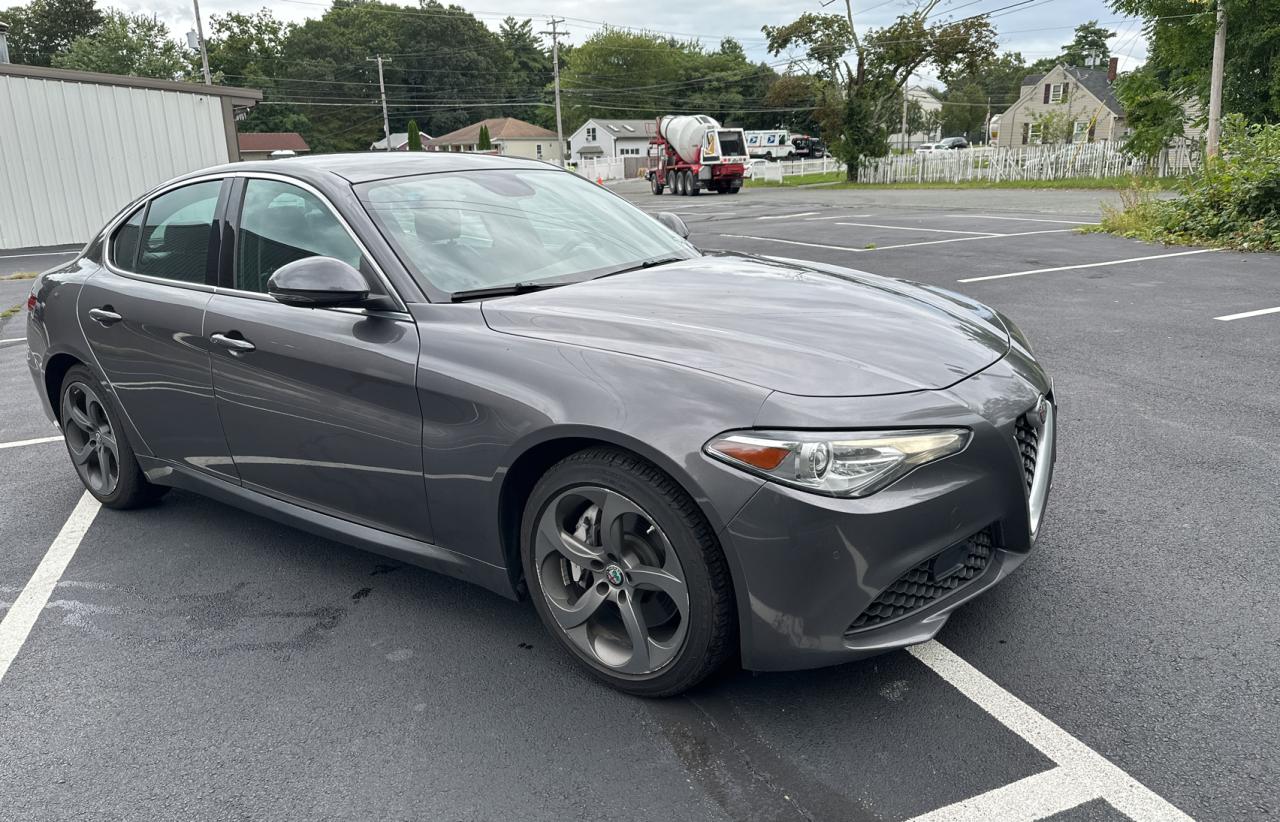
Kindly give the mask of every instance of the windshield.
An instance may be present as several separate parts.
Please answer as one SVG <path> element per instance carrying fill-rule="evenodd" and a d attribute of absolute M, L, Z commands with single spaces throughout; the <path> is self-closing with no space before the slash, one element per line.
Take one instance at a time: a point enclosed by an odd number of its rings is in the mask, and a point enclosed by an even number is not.
<path fill-rule="evenodd" d="M 573 282 L 661 258 L 690 258 L 699 254 L 692 245 L 649 216 L 604 189 L 573 174 L 553 169 L 495 169 L 428 174 L 367 183 L 355 188 L 362 203 L 410 272 L 435 288 L 450 293 L 544 281 Z"/>

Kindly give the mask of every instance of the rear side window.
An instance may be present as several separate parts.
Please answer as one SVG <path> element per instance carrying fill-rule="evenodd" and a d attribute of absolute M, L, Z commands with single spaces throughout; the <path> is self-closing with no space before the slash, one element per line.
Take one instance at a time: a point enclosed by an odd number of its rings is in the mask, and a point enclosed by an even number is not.
<path fill-rule="evenodd" d="M 128 220 L 117 229 L 110 242 L 110 260 L 116 267 L 128 271 L 135 271 L 143 217 L 144 208 L 140 207 Z"/>
<path fill-rule="evenodd" d="M 137 266 L 133 270 L 141 274 L 183 282 L 205 283 L 213 231 L 212 226 L 222 182 L 217 180 L 192 184 L 163 194 L 151 201 L 142 230 Z"/>
<path fill-rule="evenodd" d="M 235 289 L 265 294 L 270 276 L 284 264 L 312 256 L 324 256 L 339 259 L 360 270 L 362 262 L 361 251 L 345 228 L 322 200 L 310 192 L 291 184 L 274 180 L 250 178 L 246 182 L 237 241 Z"/>

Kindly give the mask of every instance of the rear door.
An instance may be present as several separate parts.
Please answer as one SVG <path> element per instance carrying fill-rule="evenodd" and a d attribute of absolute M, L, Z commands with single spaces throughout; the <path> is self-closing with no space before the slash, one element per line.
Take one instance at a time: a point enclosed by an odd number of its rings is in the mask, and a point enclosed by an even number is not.
<path fill-rule="evenodd" d="M 225 180 L 211 178 L 167 190 L 142 205 L 116 228 L 106 244 L 103 267 L 85 282 L 78 301 L 80 323 L 95 358 L 132 425 L 152 455 L 233 480 L 237 478 L 218 418 L 213 396 L 210 355 L 202 334 L 205 309 L 211 298 L 218 254 L 219 214 L 224 204 Z"/>
<path fill-rule="evenodd" d="M 366 254 L 326 201 L 315 191 L 281 179 L 246 177 L 233 196 L 234 250 L 224 256 L 223 281 L 207 308 L 206 336 L 236 341 L 233 347 L 213 346 L 213 380 L 219 413 L 233 458 L 244 485 L 324 513 L 421 540 L 430 540 L 422 459 L 422 419 L 415 385 L 419 342 L 416 324 L 406 312 L 353 309 L 312 309 L 280 304 L 266 294 L 268 278 L 283 264 L 316 254 L 341 259 L 364 271 L 374 293 L 388 293 Z"/>

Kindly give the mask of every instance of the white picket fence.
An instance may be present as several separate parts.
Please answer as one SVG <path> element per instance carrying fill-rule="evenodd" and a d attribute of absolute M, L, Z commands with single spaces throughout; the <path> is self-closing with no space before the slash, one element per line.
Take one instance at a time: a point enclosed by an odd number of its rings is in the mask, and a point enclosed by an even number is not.
<path fill-rule="evenodd" d="M 749 173 L 752 178 L 766 181 L 781 182 L 783 177 L 800 175 L 835 172 L 844 169 L 844 163 L 832 157 L 815 159 L 802 158 L 797 160 L 779 161 L 752 160 L 749 165 Z"/>
<path fill-rule="evenodd" d="M 1028 180 L 1050 180 L 1072 178 L 1104 178 L 1142 174 L 1153 174 L 1160 177 L 1186 174 L 1198 167 L 1200 160 L 1199 150 L 1189 145 L 1166 150 L 1155 161 L 1129 156 L 1110 142 L 1073 144 L 975 148 L 864 159 L 859 169 L 858 181 L 862 183 L 941 182 Z"/>

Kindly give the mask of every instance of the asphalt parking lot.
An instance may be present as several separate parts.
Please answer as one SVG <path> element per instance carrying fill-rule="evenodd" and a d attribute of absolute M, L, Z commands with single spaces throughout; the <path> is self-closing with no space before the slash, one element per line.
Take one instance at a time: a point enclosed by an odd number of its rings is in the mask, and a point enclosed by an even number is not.
<path fill-rule="evenodd" d="M 153 510 L 96 513 L 8 669 L 0 664 L 0 819 L 574 819 L 689 820 L 1114 819 L 1260 819 L 1280 815 L 1280 611 L 1276 606 L 1275 562 L 1280 524 L 1280 448 L 1272 434 L 1280 409 L 1280 312 L 1216 320 L 1280 306 L 1280 258 L 1162 247 L 1074 231 L 1098 216 L 1098 195 L 1075 192 L 747 190 L 736 196 L 653 197 L 632 183 L 618 190 L 647 210 L 680 212 L 700 247 L 830 262 L 953 288 L 1001 308 L 1021 325 L 1053 377 L 1061 405 L 1059 462 L 1045 527 L 1033 556 L 1007 581 L 954 615 L 935 644 L 833 669 L 761 676 L 732 670 L 686 697 L 658 702 L 627 698 L 585 679 L 544 635 L 531 607 L 175 491 Z M 0 324 L 0 609 L 7 614 L 73 515 L 83 492 L 58 441 L 16 444 L 51 437 L 25 368 L 22 317 Z M 26 287 L 0 281 L 0 310 L 25 298 Z M 0 258 L 0 274 L 53 263 Z"/>

